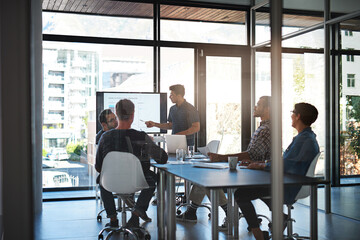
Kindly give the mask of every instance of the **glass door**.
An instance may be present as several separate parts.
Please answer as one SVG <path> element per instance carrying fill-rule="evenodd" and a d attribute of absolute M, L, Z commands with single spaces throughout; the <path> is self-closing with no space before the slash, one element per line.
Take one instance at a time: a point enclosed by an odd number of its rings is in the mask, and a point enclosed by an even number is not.
<path fill-rule="evenodd" d="M 250 124 L 250 120 L 248 112 L 250 105 L 250 99 L 249 80 L 244 84 L 244 72 L 249 72 L 242 70 L 248 65 L 243 62 L 243 54 L 239 52 L 235 54 L 228 49 L 207 50 L 200 50 L 199 65 L 200 71 L 199 84 L 200 88 L 205 90 L 201 100 L 203 103 L 199 105 L 206 109 L 206 113 L 201 116 L 202 135 L 206 140 L 201 143 L 205 145 L 212 140 L 220 140 L 220 144 L 218 152 L 222 154 L 240 152 L 243 150 L 243 146 L 248 144 L 246 135 L 248 131 L 243 132 L 244 124 Z M 248 76 L 246 79 L 250 79 Z"/>

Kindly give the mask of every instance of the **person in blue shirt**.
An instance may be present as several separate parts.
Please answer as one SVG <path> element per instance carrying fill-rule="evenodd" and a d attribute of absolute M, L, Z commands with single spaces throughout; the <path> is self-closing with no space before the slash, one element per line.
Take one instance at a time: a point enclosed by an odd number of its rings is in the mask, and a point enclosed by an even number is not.
<path fill-rule="evenodd" d="M 186 135 L 187 141 L 187 146 L 193 146 L 195 142 L 195 135 L 200 129 L 200 120 L 198 112 L 196 108 L 192 104 L 188 103 L 184 97 L 185 93 L 185 89 L 183 85 L 177 84 L 169 87 L 170 91 L 170 99 L 174 105 L 170 108 L 167 123 L 158 123 L 151 121 L 146 121 L 147 128 L 156 127 L 163 129 L 172 129 L 172 134 L 182 135 Z"/>
<path fill-rule="evenodd" d="M 296 103 L 291 115 L 292 121 L 292 126 L 296 129 L 298 133 L 283 154 L 284 172 L 287 173 L 301 175 L 305 175 L 312 161 L 319 152 L 319 147 L 315 134 L 310 127 L 312 123 L 316 121 L 318 115 L 318 111 L 313 105 L 306 103 Z M 259 198 L 265 202 L 270 207 L 270 203 L 271 202 L 260 198 L 272 195 L 270 194 L 271 187 L 258 187 L 254 188 L 244 188 L 236 190 L 234 197 L 244 216 L 254 236 L 258 240 L 269 239 L 269 232 L 260 230 L 255 209 L 251 201 Z M 291 204 L 295 202 L 295 198 L 301 187 L 299 186 L 284 186 L 284 204 Z M 266 170 L 270 170 L 272 163 L 267 161 L 266 163 L 259 163 L 255 162 L 248 165 L 248 169 Z"/>

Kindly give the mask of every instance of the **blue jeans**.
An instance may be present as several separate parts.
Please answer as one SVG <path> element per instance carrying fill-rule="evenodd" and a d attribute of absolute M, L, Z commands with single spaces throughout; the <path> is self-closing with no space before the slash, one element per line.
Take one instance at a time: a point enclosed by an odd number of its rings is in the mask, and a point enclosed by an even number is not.
<path fill-rule="evenodd" d="M 140 194 L 137 200 L 135 205 L 135 209 L 143 213 L 147 211 L 149 204 L 155 190 L 156 184 L 156 183 L 158 179 L 157 175 L 153 172 L 149 170 L 149 171 L 145 172 L 144 174 L 147 182 L 149 186 L 149 188 L 141 190 Z M 113 194 L 105 189 L 100 185 L 100 192 L 102 200 L 103 201 L 105 210 L 108 218 L 115 218 L 117 215 L 115 203 Z"/>

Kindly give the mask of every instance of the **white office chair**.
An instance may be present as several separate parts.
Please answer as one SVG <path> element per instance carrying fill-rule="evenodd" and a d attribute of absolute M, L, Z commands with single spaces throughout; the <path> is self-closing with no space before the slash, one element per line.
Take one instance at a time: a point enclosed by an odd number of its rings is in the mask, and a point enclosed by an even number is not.
<path fill-rule="evenodd" d="M 149 233 L 143 228 L 126 228 L 126 209 L 125 199 L 136 192 L 149 187 L 144 176 L 140 161 L 137 157 L 130 153 L 113 151 L 108 153 L 105 157 L 103 163 L 100 178 L 100 184 L 107 190 L 114 193 L 117 197 L 122 199 L 122 208 L 121 215 L 122 217 L 121 226 L 117 228 L 107 227 L 101 230 L 98 236 L 98 239 L 103 239 L 103 231 L 110 231 L 106 238 L 109 239 L 112 234 L 116 232 L 122 232 L 126 235 L 130 234 L 137 240 L 139 234 L 143 235 L 146 240 L 151 238 Z"/>
<path fill-rule="evenodd" d="M 295 222 L 295 220 L 291 218 L 291 209 L 294 209 L 293 204 L 287 204 L 288 213 L 287 222 L 287 235 L 283 238 L 286 239 L 310 239 L 310 237 L 303 236 L 299 236 L 299 234 L 295 233 L 293 233 L 293 222 Z M 321 154 L 321 152 L 319 152 L 312 161 L 310 165 L 306 174 L 307 177 L 314 177 L 315 175 L 315 168 L 318 161 L 319 157 Z M 307 197 L 310 196 L 310 186 L 306 185 L 302 186 L 295 199 L 296 201 Z"/>
<path fill-rule="evenodd" d="M 199 147 L 197 148 L 199 152 L 200 152 L 205 155 L 207 155 L 208 152 L 215 153 L 217 153 L 219 148 L 220 142 L 219 140 L 214 140 L 210 141 L 207 145 L 203 147 Z"/>

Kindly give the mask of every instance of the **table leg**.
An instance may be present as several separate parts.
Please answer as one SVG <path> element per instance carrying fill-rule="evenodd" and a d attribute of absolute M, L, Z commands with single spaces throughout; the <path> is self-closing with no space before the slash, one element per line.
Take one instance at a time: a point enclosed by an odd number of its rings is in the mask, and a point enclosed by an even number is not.
<path fill-rule="evenodd" d="M 164 219 L 165 209 L 165 171 L 159 169 L 159 180 L 157 188 L 157 210 L 158 208 L 157 215 L 158 237 L 160 240 L 165 239 L 165 223 Z"/>
<path fill-rule="evenodd" d="M 167 239 L 176 239 L 176 225 L 175 216 L 176 208 L 175 189 L 175 176 L 171 174 L 167 174 L 167 195 L 166 193 L 167 199 L 166 197 L 167 205 Z"/>
<path fill-rule="evenodd" d="M 214 240 L 218 240 L 218 193 L 216 189 L 210 189 L 211 207 L 211 220 L 212 238 Z"/>
<path fill-rule="evenodd" d="M 310 219 L 311 231 L 310 229 L 311 235 L 311 239 L 313 240 L 317 240 L 318 238 L 318 226 L 317 219 L 318 221 L 317 210 L 317 185 L 311 185 L 310 205 L 310 212 L 311 214 Z"/>
<path fill-rule="evenodd" d="M 228 196 L 227 211 L 228 229 L 228 235 L 232 235 L 233 234 L 234 220 L 235 219 L 234 215 L 233 198 L 233 190 L 230 188 L 228 188 L 227 191 Z"/>
<path fill-rule="evenodd" d="M 233 214 L 234 218 L 233 230 L 233 234 L 232 236 L 236 239 L 240 238 L 239 237 L 239 208 L 237 202 L 236 202 L 234 197 L 233 196 L 233 200 L 234 212 L 233 210 L 234 216 Z M 234 189 L 233 194 L 235 191 Z"/>
<path fill-rule="evenodd" d="M 189 199 L 191 187 L 191 182 L 184 180 L 185 190 L 186 203 L 188 203 L 189 205 L 190 201 Z"/>

